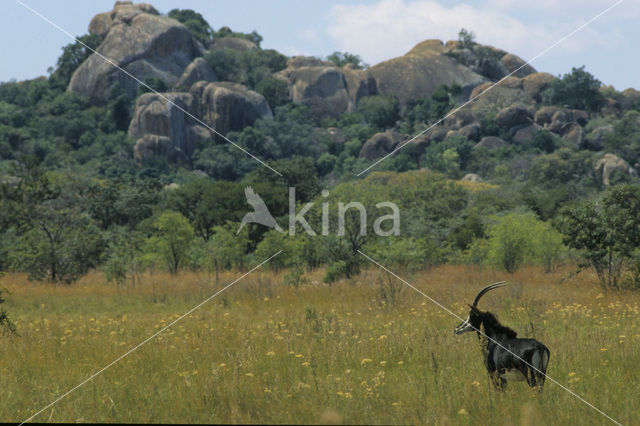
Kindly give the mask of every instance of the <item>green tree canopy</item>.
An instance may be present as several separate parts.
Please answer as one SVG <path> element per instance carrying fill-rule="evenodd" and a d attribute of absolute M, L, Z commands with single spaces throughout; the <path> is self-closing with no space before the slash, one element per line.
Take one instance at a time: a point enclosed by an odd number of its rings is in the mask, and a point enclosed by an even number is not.
<path fill-rule="evenodd" d="M 626 185 L 609 189 L 600 201 L 588 201 L 576 207 L 566 207 L 561 210 L 561 215 L 557 223 L 557 227 L 564 235 L 564 241 L 568 246 L 578 250 L 586 263 L 594 269 L 602 286 L 606 288 L 618 288 L 620 277 L 625 269 L 634 258 L 634 251 L 640 244 L 640 185 Z"/>
<path fill-rule="evenodd" d="M 212 39 L 214 31 L 201 14 L 190 9 L 176 9 L 178 8 L 170 10 L 168 14 L 169 17 L 177 20 L 186 26 L 194 37 L 205 45 Z"/>
<path fill-rule="evenodd" d="M 571 72 L 552 82 L 549 87 L 542 92 L 541 96 L 543 104 L 565 106 L 571 108 L 583 109 L 591 111 L 597 111 L 600 107 L 604 99 L 600 89 L 602 83 L 589 73 L 582 67 L 577 68 L 573 67 Z"/>

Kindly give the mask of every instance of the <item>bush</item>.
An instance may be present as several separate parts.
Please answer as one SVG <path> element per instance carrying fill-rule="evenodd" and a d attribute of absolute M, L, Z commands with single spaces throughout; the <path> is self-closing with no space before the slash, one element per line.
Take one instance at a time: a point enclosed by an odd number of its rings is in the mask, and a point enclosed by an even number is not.
<path fill-rule="evenodd" d="M 551 227 L 548 223 L 540 221 L 531 214 L 519 214 L 514 213 L 499 217 L 494 217 L 495 222 L 486 227 L 486 238 L 474 240 L 466 254 L 467 260 L 473 263 L 486 263 L 490 265 L 503 268 L 508 272 L 513 273 L 524 263 L 544 265 L 546 272 L 550 272 L 563 258 L 565 251 L 560 234 Z"/>

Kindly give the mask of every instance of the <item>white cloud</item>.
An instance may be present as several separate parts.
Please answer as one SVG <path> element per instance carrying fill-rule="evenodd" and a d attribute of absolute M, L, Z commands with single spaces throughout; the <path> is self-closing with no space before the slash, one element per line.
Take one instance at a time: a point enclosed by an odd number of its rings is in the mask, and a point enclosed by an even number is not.
<path fill-rule="evenodd" d="M 360 54 L 366 62 L 373 64 L 405 53 L 422 40 L 433 38 L 445 40 L 456 39 L 460 27 L 474 31 L 478 42 L 495 46 L 516 54 L 528 60 L 547 48 L 613 2 L 587 0 L 589 7 L 585 9 L 584 3 L 577 0 L 566 0 L 554 10 L 551 0 L 539 0 L 540 6 L 535 13 L 525 13 L 526 19 L 515 18 L 522 15 L 522 10 L 516 11 L 516 0 L 492 0 L 492 7 L 479 8 L 464 3 L 448 7 L 433 0 L 380 0 L 376 3 L 364 5 L 334 5 L 331 9 L 328 33 L 335 41 L 340 50 Z M 621 34 L 614 28 L 591 25 L 577 33 L 553 49 L 553 55 L 582 52 L 589 48 L 610 46 L 620 41 Z M 581 13 L 564 14 L 572 6 Z"/>

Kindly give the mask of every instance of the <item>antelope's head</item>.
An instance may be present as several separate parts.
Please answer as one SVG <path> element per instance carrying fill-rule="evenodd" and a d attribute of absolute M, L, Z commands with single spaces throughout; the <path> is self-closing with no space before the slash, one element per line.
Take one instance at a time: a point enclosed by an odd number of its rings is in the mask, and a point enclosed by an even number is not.
<path fill-rule="evenodd" d="M 505 281 L 501 281 L 490 285 L 482 289 L 477 295 L 474 300 L 472 305 L 469 305 L 470 309 L 469 315 L 466 320 L 459 324 L 454 330 L 454 335 L 459 335 L 468 332 L 474 331 L 478 331 L 481 324 L 481 311 L 476 307 L 480 299 L 484 294 L 493 289 L 501 287 L 507 285 Z"/>

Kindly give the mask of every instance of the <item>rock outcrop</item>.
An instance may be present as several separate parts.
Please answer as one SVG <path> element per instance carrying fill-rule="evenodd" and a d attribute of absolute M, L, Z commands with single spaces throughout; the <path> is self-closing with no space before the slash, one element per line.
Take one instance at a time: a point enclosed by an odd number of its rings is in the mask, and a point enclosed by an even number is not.
<path fill-rule="evenodd" d="M 203 123 L 224 135 L 231 131 L 239 130 L 254 123 L 258 119 L 272 117 L 272 113 L 264 98 L 258 93 L 248 90 L 245 86 L 227 82 L 217 82 L 209 83 L 202 81 L 193 85 L 190 93 L 147 93 L 138 98 L 134 115 L 129 127 L 129 136 L 137 141 L 134 154 L 137 161 L 141 162 L 150 155 L 163 155 L 168 161 L 187 164 L 195 148 L 211 143 L 216 136 Z"/>
<path fill-rule="evenodd" d="M 533 67 L 517 56 L 510 53 L 506 53 L 500 60 L 509 73 L 513 73 L 514 76 L 519 77 L 525 77 L 531 74 L 536 73 L 536 71 Z"/>
<path fill-rule="evenodd" d="M 610 125 L 601 126 L 593 130 L 586 138 L 587 141 L 590 147 L 597 150 L 601 149 L 606 138 L 611 135 L 615 132 L 613 125 L 609 124 Z"/>
<path fill-rule="evenodd" d="M 170 162 L 178 165 L 185 166 L 189 164 L 189 160 L 183 152 L 173 145 L 171 139 L 165 136 L 154 135 L 148 134 L 137 140 L 134 149 L 134 158 L 138 164 L 142 164 L 144 160 L 153 156 L 160 156 L 165 158 Z"/>
<path fill-rule="evenodd" d="M 468 173 L 461 179 L 462 181 L 475 182 L 482 182 L 483 180 L 480 176 L 474 173 Z"/>
<path fill-rule="evenodd" d="M 311 114 L 317 117 L 336 117 L 341 114 L 355 110 L 357 103 L 362 97 L 373 94 L 375 90 L 372 86 L 372 82 L 363 71 L 348 65 L 341 68 L 330 62 L 311 57 L 304 57 L 298 56 L 290 59 L 287 63 L 287 68 L 275 74 L 275 76 L 287 82 L 289 86 L 289 98 L 294 102 L 303 104 L 309 107 Z"/>
<path fill-rule="evenodd" d="M 522 84 L 524 92 L 533 99 L 537 102 L 540 102 L 541 98 L 540 99 L 541 93 L 557 78 L 552 75 L 547 73 L 541 72 L 537 72 L 525 76 L 522 80 Z"/>
<path fill-rule="evenodd" d="M 466 138 L 472 141 L 478 141 L 480 134 L 480 126 L 476 123 L 471 123 L 460 128 L 456 130 L 449 130 L 446 134 L 447 138 L 454 136 L 461 136 Z"/>
<path fill-rule="evenodd" d="M 523 145 L 529 142 L 535 134 L 543 129 L 542 127 L 534 123 L 529 125 L 521 128 L 516 131 L 512 138 L 513 143 Z"/>
<path fill-rule="evenodd" d="M 607 153 L 595 163 L 594 170 L 596 174 L 600 179 L 601 183 L 608 186 L 610 183 L 611 175 L 617 170 L 632 176 L 637 177 L 637 172 L 623 159 L 611 153 Z"/>
<path fill-rule="evenodd" d="M 585 141 L 585 135 L 584 131 L 580 125 L 575 122 L 571 122 L 564 126 L 562 130 L 562 135 L 563 139 L 571 142 L 577 146 L 582 147 Z"/>
<path fill-rule="evenodd" d="M 216 74 L 203 58 L 199 57 L 188 65 L 179 79 L 175 86 L 183 88 L 188 90 L 193 84 L 199 81 L 216 82 L 217 78 Z"/>
<path fill-rule="evenodd" d="M 404 138 L 404 136 L 398 133 L 390 131 L 377 133 L 362 146 L 359 156 L 368 160 L 373 160 L 384 156 L 390 153 Z"/>
<path fill-rule="evenodd" d="M 403 56 L 380 63 L 368 69 L 367 74 L 375 80 L 378 93 L 397 97 L 401 108 L 406 109 L 418 100 L 424 98 L 428 98 L 438 86 L 456 84 L 461 86 L 464 94 L 468 96 L 476 85 L 489 81 L 484 77 L 472 71 L 451 57 L 445 54 L 446 48 L 440 40 L 427 40 L 417 45 Z"/>
<path fill-rule="evenodd" d="M 220 133 L 225 134 L 231 131 L 236 131 L 252 124 L 259 119 L 273 117 L 272 112 L 265 98 L 260 94 L 247 88 L 240 84 L 228 82 L 213 82 L 205 86 L 200 99 L 198 111 L 203 121 Z"/>
<path fill-rule="evenodd" d="M 532 123 L 534 111 L 529 107 L 523 104 L 513 104 L 503 109 L 496 115 L 495 120 L 498 125 L 509 129 L 528 125 Z"/>
<path fill-rule="evenodd" d="M 97 15 L 91 22 L 89 28 L 91 32 L 105 36 L 104 40 L 97 50 L 100 55 L 94 53 L 75 71 L 67 89 L 88 97 L 93 103 L 107 103 L 110 90 L 114 84 L 118 84 L 132 100 L 136 97 L 139 84 L 132 76 L 141 81 L 151 77 L 161 78 L 170 85 L 175 84 L 191 61 L 202 54 L 200 47 L 185 26 L 173 19 L 160 15 L 152 6 L 144 4 L 133 4 L 129 2 L 117 2 L 112 11 L 105 14 Z M 114 64 L 126 71 L 130 76 L 118 70 Z M 99 55 L 109 58 L 113 63 L 109 62 Z"/>

